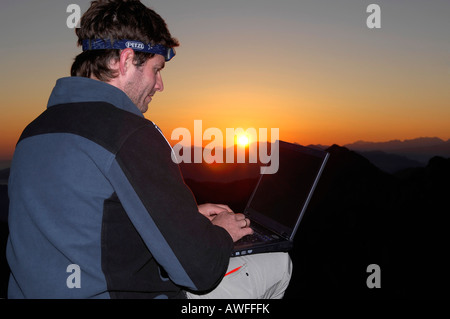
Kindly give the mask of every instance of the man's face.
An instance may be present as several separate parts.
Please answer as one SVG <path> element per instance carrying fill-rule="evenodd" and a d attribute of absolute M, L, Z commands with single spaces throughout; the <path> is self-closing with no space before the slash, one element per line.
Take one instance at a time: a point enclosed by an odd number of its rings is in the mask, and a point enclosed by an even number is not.
<path fill-rule="evenodd" d="M 148 105 L 151 101 L 154 94 L 158 91 L 162 92 L 164 88 L 162 79 L 161 72 L 165 65 L 165 60 L 163 56 L 156 54 L 154 57 L 146 61 L 145 64 L 139 67 L 134 66 L 133 71 L 125 85 L 124 91 L 143 114 L 148 110 Z"/>

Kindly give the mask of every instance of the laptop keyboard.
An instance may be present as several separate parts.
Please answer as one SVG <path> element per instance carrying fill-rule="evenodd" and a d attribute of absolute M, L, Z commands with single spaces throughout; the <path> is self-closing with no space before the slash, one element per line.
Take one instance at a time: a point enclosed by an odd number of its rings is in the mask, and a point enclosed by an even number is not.
<path fill-rule="evenodd" d="M 270 236 L 260 233 L 256 230 L 254 230 L 254 233 L 250 235 L 245 236 L 236 242 L 235 244 L 249 244 L 257 242 L 263 242 L 271 240 L 273 240 L 274 239 Z"/>

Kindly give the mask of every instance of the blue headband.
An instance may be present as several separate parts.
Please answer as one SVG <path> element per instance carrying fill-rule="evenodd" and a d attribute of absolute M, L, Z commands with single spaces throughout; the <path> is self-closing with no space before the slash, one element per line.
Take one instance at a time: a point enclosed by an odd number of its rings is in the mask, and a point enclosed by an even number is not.
<path fill-rule="evenodd" d="M 175 55 L 175 50 L 172 48 L 168 48 L 160 44 L 153 45 L 149 44 L 144 44 L 143 42 L 132 40 L 126 40 L 92 39 L 86 39 L 82 41 L 82 50 L 85 51 L 89 50 L 108 49 L 123 49 L 130 48 L 136 51 L 157 54 L 164 56 L 165 61 L 170 61 Z"/>

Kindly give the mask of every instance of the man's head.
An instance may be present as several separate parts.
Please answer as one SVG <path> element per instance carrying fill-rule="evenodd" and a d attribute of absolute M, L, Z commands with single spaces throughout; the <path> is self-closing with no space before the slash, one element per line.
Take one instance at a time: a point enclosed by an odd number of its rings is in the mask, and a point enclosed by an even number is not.
<path fill-rule="evenodd" d="M 143 113 L 146 111 L 152 95 L 157 91 L 163 91 L 163 86 L 160 71 L 164 66 L 167 53 L 172 48 L 178 46 L 178 41 L 172 37 L 163 19 L 155 12 L 144 5 L 138 0 L 100 0 L 92 2 L 90 7 L 82 17 L 80 23 L 80 28 L 75 30 L 78 37 L 78 45 L 83 47 L 85 51 L 76 57 L 71 69 L 71 76 L 77 76 L 88 77 L 109 83 L 124 91 Z M 149 48 L 151 53 L 143 52 L 142 48 Z"/>

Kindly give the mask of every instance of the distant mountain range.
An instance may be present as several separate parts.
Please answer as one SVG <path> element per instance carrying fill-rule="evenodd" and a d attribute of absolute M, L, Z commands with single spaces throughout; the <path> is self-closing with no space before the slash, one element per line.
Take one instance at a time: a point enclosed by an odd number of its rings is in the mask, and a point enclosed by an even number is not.
<path fill-rule="evenodd" d="M 407 140 L 393 140 L 385 142 L 375 142 L 359 141 L 341 146 L 353 151 L 361 155 L 367 159 L 378 168 L 388 173 L 395 173 L 405 169 L 417 167 L 425 167 L 431 158 L 438 156 L 445 158 L 450 158 L 450 139 L 446 141 L 436 137 L 423 137 Z M 215 169 L 217 174 L 213 175 L 219 180 L 226 181 L 232 181 L 236 175 L 231 173 L 231 170 L 240 169 L 242 178 L 252 178 L 257 171 L 260 164 L 248 165 L 235 163 L 226 165 L 222 164 L 206 165 L 210 169 Z M 330 147 L 329 145 L 311 144 L 308 147 L 326 150 Z M 195 173 L 202 175 L 195 178 L 206 178 L 207 169 Z M 200 166 L 206 164 L 189 164 Z M 191 151 L 194 155 L 194 146 Z M 225 157 L 226 150 L 222 151 Z M 190 170 L 185 174 L 191 174 Z"/>
<path fill-rule="evenodd" d="M 446 141 L 435 137 L 424 137 L 420 138 L 401 141 L 399 140 L 394 140 L 386 142 L 368 142 L 360 141 L 350 144 L 349 144 L 343 146 L 359 152 L 368 151 L 382 151 L 388 153 L 398 154 L 423 163 L 426 164 L 431 157 L 435 156 L 450 157 L 450 139 Z"/>
<path fill-rule="evenodd" d="M 349 144 L 343 146 L 360 154 L 371 161 L 374 165 L 387 172 L 392 173 L 412 167 L 424 167 L 433 156 L 440 156 L 446 158 L 450 158 L 450 139 L 446 141 L 436 137 L 421 137 L 418 138 L 400 141 L 401 140 L 394 140 L 383 142 L 377 142 L 359 141 Z M 312 147 L 324 149 L 330 147 L 325 145 L 308 145 Z"/>

